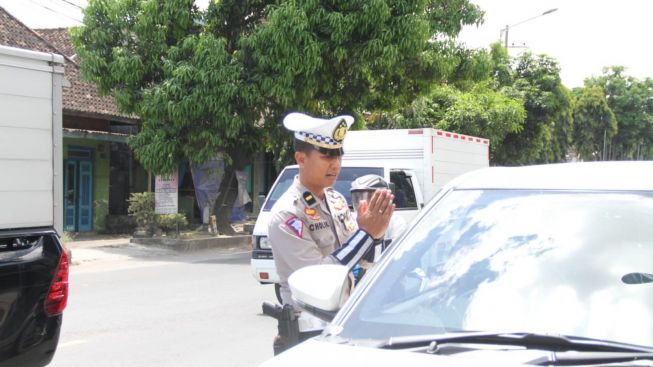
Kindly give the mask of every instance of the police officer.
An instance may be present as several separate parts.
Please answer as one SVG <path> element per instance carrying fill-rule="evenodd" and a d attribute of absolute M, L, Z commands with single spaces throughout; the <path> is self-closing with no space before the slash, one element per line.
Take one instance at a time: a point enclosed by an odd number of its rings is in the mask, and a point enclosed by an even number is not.
<path fill-rule="evenodd" d="M 280 278 L 280 293 L 284 304 L 294 304 L 288 284 L 288 277 L 295 271 L 305 266 L 319 264 L 340 264 L 353 268 L 373 244 L 374 240 L 382 237 L 394 211 L 393 196 L 389 190 L 381 189 L 376 191 L 369 200 L 360 205 L 356 219 L 351 215 L 345 197 L 333 189 L 341 167 L 342 146 L 347 132 L 354 120 L 352 116 L 340 116 L 330 119 L 315 118 L 301 113 L 291 113 L 283 119 L 283 126 L 294 133 L 294 156 L 299 168 L 299 174 L 289 189 L 280 197 L 271 210 L 271 218 L 268 225 L 268 232 L 277 271 Z M 316 334 L 326 326 L 322 321 L 304 312 L 299 317 L 300 341 Z M 279 351 L 275 344 L 275 353 Z"/>

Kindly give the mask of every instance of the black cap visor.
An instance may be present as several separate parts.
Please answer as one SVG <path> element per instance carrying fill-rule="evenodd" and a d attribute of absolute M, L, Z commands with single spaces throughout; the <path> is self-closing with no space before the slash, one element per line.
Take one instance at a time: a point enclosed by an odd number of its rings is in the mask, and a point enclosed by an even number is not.
<path fill-rule="evenodd" d="M 322 147 L 314 146 L 315 149 L 321 153 L 330 157 L 335 157 L 344 155 L 344 151 L 342 147 L 333 149 L 326 148 Z"/>

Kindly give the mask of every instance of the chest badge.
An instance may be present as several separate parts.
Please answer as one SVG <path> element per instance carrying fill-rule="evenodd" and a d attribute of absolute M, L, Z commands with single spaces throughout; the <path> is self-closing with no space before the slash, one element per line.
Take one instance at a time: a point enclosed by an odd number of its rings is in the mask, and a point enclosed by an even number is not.
<path fill-rule="evenodd" d="M 333 206 L 336 210 L 340 210 L 346 207 L 347 206 L 343 199 L 341 198 L 337 198 L 334 203 Z"/>
<path fill-rule="evenodd" d="M 320 216 L 315 208 L 306 208 L 305 207 L 304 212 L 310 219 L 315 220 L 319 220 L 320 218 Z"/>

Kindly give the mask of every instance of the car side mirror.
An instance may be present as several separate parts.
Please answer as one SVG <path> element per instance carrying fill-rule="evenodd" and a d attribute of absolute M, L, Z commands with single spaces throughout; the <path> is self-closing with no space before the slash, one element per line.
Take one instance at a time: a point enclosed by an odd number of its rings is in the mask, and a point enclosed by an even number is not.
<path fill-rule="evenodd" d="M 350 287 L 348 275 L 350 270 L 342 265 L 329 265 L 316 265 L 304 267 L 292 273 L 288 280 L 289 285 L 293 298 L 297 305 L 306 311 L 319 318 L 328 322 L 332 320 L 335 315 L 348 298 Z"/>

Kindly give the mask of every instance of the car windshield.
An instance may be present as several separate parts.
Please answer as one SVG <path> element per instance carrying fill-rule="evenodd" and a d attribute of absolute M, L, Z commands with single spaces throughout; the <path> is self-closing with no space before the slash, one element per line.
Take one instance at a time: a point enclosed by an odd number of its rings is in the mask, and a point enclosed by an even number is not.
<path fill-rule="evenodd" d="M 386 339 L 390 337 L 464 331 L 514 331 L 580 336 L 649 346 L 653 345 L 653 192 L 589 192 L 510 190 L 460 190 L 450 192 L 425 215 L 387 259 L 382 270 L 365 290 L 365 294 L 344 319 L 339 336 L 352 339 Z"/>
<path fill-rule="evenodd" d="M 352 181 L 361 176 L 369 174 L 375 174 L 383 177 L 383 167 L 342 167 L 341 171 L 335 184 L 334 189 L 344 195 L 350 208 L 352 205 L 350 190 Z M 268 197 L 263 209 L 265 211 L 269 211 L 280 197 L 284 194 L 291 185 L 295 177 L 298 173 L 298 168 L 288 168 L 283 171 Z"/>

